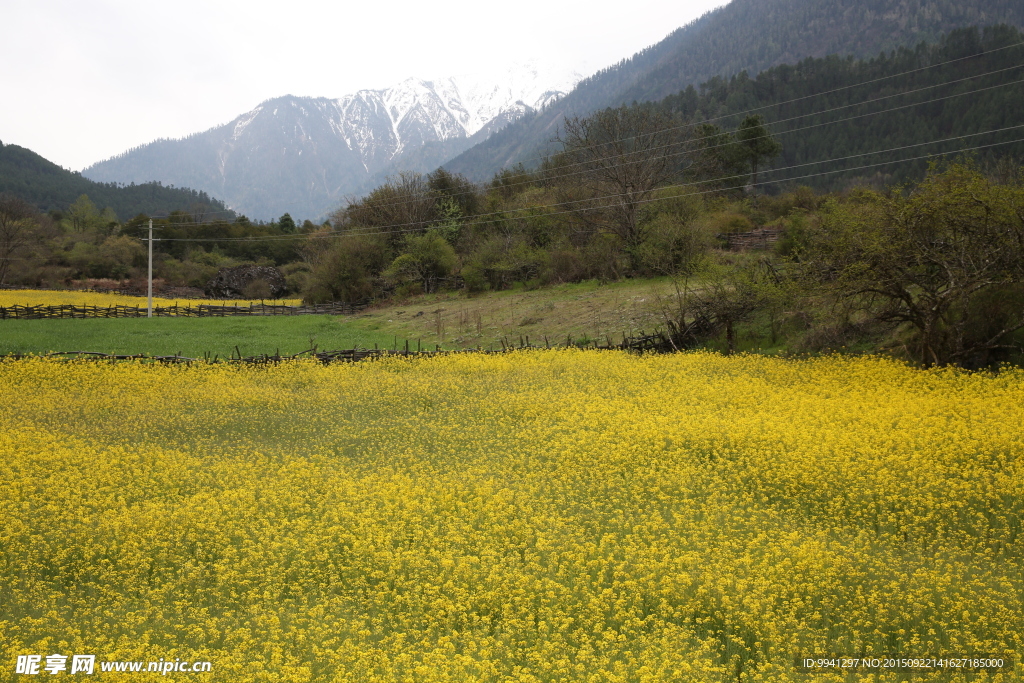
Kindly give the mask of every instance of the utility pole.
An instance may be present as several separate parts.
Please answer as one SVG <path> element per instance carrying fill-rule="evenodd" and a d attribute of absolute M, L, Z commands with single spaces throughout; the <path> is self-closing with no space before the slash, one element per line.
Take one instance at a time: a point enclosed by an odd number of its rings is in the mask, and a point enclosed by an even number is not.
<path fill-rule="evenodd" d="M 152 301 L 152 278 L 153 256 L 153 222 L 151 217 L 149 220 L 149 234 L 148 257 L 148 304 L 147 317 L 151 319 L 153 306 Z"/>

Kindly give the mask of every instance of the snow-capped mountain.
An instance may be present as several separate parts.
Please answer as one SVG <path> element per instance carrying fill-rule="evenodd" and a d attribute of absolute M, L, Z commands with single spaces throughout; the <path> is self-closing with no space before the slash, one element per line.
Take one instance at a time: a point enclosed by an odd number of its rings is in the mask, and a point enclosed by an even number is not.
<path fill-rule="evenodd" d="M 367 190 L 384 178 L 384 174 L 406 170 L 428 172 L 527 113 L 541 109 L 570 90 L 581 78 L 580 74 L 544 71 L 534 64 L 513 66 L 497 78 L 474 74 L 431 80 L 410 78 L 388 89 L 364 90 L 336 99 L 286 96 L 269 100 L 227 124 L 178 140 L 158 140 L 87 168 L 82 174 L 95 181 L 128 183 L 153 181 L 204 190 L 250 218 L 271 219 L 288 212 L 297 217 L 319 217 L 337 207 L 345 197 Z"/>
<path fill-rule="evenodd" d="M 511 68 L 496 81 L 476 73 L 430 81 L 411 78 L 393 87 L 381 90 L 363 90 L 336 100 L 331 120 L 353 151 L 358 150 L 368 171 L 424 144 L 472 137 L 480 132 L 491 133 L 526 113 L 541 109 L 570 90 L 582 77 L 577 73 L 558 75 L 542 72 L 535 64 Z"/>

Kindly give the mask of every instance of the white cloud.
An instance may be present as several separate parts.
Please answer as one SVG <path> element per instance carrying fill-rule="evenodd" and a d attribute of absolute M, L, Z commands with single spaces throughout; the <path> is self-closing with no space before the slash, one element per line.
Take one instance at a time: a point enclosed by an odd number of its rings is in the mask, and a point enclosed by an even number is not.
<path fill-rule="evenodd" d="M 173 3 L 142 0 L 4 0 L 5 41 L 0 41 L 0 88 L 5 104 L 0 110 L 0 140 L 28 147 L 57 163 L 75 170 L 159 137 L 181 137 L 228 121 L 266 99 L 285 94 L 337 97 L 359 89 L 387 87 L 410 76 L 432 77 L 492 69 L 497 76 L 509 62 L 531 59 L 588 73 L 629 56 L 724 1 L 674 2 L 659 0 L 564 2 L 533 0 L 503 3 L 455 0 L 444 3 L 395 1 L 388 3 L 354 2 L 177 0 Z"/>

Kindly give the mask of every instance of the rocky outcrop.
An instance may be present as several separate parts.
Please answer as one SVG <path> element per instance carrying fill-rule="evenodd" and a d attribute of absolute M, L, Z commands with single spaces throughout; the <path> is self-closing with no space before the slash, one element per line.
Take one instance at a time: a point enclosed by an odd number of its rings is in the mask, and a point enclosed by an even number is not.
<path fill-rule="evenodd" d="M 287 288 L 284 276 L 277 268 L 269 266 L 244 265 L 221 269 L 216 277 L 207 283 L 205 290 L 207 296 L 217 299 L 260 298 L 279 298 L 287 292 Z"/>

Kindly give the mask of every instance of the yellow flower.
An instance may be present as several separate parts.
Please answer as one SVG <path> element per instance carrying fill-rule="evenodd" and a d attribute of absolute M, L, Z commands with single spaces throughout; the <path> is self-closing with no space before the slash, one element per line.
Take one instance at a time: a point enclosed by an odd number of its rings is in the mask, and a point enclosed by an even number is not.
<path fill-rule="evenodd" d="M 24 654 L 96 654 L 98 661 L 211 661 L 213 681 L 796 681 L 795 654 L 898 654 L 911 657 L 985 653 L 1020 656 L 1024 616 L 1020 525 L 1024 495 L 1024 373 L 972 374 L 949 370 L 919 371 L 886 359 L 833 357 L 799 361 L 699 353 L 641 357 L 609 352 L 561 350 L 499 355 L 457 355 L 324 366 L 304 361 L 267 368 L 196 365 L 191 367 L 32 360 L 0 363 L 0 659 L 11 663 Z M 131 680 L 164 680 L 142 672 Z"/>

